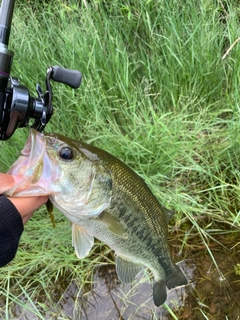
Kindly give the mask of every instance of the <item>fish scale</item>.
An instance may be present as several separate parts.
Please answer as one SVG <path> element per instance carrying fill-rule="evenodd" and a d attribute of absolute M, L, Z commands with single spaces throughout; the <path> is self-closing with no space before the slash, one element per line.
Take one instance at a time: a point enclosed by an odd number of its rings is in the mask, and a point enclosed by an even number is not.
<path fill-rule="evenodd" d="M 166 287 L 170 289 L 176 286 L 188 284 L 186 278 L 182 272 L 172 261 L 167 243 L 168 223 L 174 213 L 161 205 L 143 180 L 136 173 L 120 160 L 107 152 L 98 148 L 70 138 L 55 134 L 42 134 L 32 130 L 22 155 L 9 170 L 9 174 L 22 176 L 20 183 L 8 191 L 7 195 L 20 196 L 29 196 L 45 194 L 49 195 L 52 204 L 60 210 L 72 223 L 72 242 L 78 257 L 83 258 L 88 255 L 94 243 L 94 238 L 101 240 L 116 252 L 116 269 L 119 279 L 125 283 L 132 282 L 143 266 L 150 269 L 154 277 L 153 292 L 153 298 L 156 306 L 163 304 L 167 297 Z M 21 171 L 21 165 L 26 162 L 28 156 L 28 173 L 32 172 L 33 178 Z M 31 141 L 31 148 L 28 147 Z M 38 165 L 41 162 L 43 166 Z"/>
<path fill-rule="evenodd" d="M 140 209 L 145 215 L 146 221 L 149 227 L 155 229 L 158 235 L 154 238 L 147 228 L 139 223 L 136 215 L 132 215 L 132 211 L 135 211 L 131 207 L 131 203 L 128 207 L 128 209 L 125 213 L 125 218 L 124 220 L 127 225 L 132 228 L 136 235 L 144 242 L 148 249 L 155 253 L 155 257 L 159 255 L 159 235 L 162 239 L 164 235 L 160 232 L 161 228 L 157 227 L 166 224 L 166 235 L 167 233 L 167 225 L 165 217 L 163 214 L 160 206 L 153 196 L 149 188 L 145 185 L 139 183 L 140 178 L 137 176 L 135 176 L 136 180 L 130 179 L 128 175 L 132 175 L 132 171 L 129 172 L 129 169 L 126 165 L 122 166 L 118 164 L 118 159 L 111 159 L 111 163 L 110 167 L 113 174 L 112 175 L 113 181 L 117 181 L 119 183 L 113 183 L 113 199 L 115 193 L 121 193 L 127 194 L 130 198 L 133 197 L 135 201 L 134 202 Z M 172 271 L 172 265 L 170 268 L 168 258 L 166 264 L 164 259 L 160 256 L 159 261 L 164 265 L 166 272 L 167 277 Z M 164 251 L 166 255 L 168 251 L 164 245 L 160 250 Z M 114 204 L 114 206 L 118 207 L 119 203 L 118 204 Z M 126 204 L 126 199 L 124 196 L 121 198 L 125 199 Z M 154 215 L 150 214 L 154 211 Z M 108 210 L 111 211 L 111 206 Z M 115 187 L 117 190 L 114 192 Z"/>
<path fill-rule="evenodd" d="M 167 235 L 167 223 L 164 215 L 159 204 L 153 196 L 149 188 L 145 185 L 143 185 L 143 181 L 137 175 L 134 180 L 129 178 L 132 176 L 132 172 L 130 172 L 131 176 L 129 177 L 129 168 L 124 167 L 125 171 L 117 164 L 115 164 L 111 167 L 115 168 L 112 171 L 116 174 L 116 178 L 114 173 L 112 179 L 118 181 L 118 185 L 121 187 L 118 187 L 119 191 L 127 194 L 134 199 L 134 202 L 137 203 L 141 210 L 144 214 L 147 222 L 150 228 L 154 229 L 158 235 L 162 235 L 162 227 L 165 225 Z M 159 225 L 163 226 L 158 228 Z M 128 182 L 131 181 L 131 183 Z"/>

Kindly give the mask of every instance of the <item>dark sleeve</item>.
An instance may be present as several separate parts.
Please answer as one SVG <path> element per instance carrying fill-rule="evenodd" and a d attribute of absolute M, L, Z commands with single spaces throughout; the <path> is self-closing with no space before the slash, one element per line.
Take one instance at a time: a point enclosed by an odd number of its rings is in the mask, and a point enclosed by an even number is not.
<path fill-rule="evenodd" d="M 0 267 L 5 265 L 13 259 L 16 253 L 21 235 L 23 231 L 23 226 L 22 219 L 19 213 L 16 208 L 9 199 L 3 196 L 0 196 Z"/>

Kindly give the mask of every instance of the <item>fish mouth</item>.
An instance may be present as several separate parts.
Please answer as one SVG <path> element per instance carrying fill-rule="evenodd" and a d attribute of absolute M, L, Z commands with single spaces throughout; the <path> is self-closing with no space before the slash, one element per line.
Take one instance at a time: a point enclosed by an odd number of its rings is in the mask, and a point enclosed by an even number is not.
<path fill-rule="evenodd" d="M 30 134 L 23 149 L 22 149 L 20 157 L 16 160 L 10 168 L 8 174 L 12 175 L 16 182 L 15 186 L 4 193 L 4 195 L 9 196 L 31 196 L 50 195 L 49 184 L 59 176 L 59 166 L 54 165 L 52 160 L 49 156 L 47 152 L 46 142 L 44 134 L 40 133 L 34 129 L 31 129 Z"/>
<path fill-rule="evenodd" d="M 42 167 L 43 155 L 46 149 L 46 143 L 43 134 L 39 133 L 34 129 L 31 129 L 30 135 L 21 153 L 21 160 L 19 164 L 17 164 L 10 169 L 8 173 L 13 174 L 16 170 L 18 174 L 22 174 L 30 179 L 32 183 L 36 183 L 39 179 L 42 171 Z"/>

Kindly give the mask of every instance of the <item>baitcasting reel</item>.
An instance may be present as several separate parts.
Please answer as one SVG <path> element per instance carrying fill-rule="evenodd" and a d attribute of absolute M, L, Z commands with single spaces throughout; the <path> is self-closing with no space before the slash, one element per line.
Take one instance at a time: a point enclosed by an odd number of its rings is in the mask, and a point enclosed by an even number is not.
<path fill-rule="evenodd" d="M 42 131 L 50 119 L 53 113 L 52 98 L 52 92 L 50 80 L 63 83 L 75 89 L 80 86 L 82 77 L 81 73 L 77 70 L 71 70 L 59 67 L 59 66 L 50 67 L 47 69 L 46 80 L 46 91 L 43 95 L 40 85 L 37 84 L 36 89 L 38 97 L 36 98 L 31 97 L 27 88 L 19 83 L 18 78 L 10 77 L 10 73 L 13 57 L 13 52 L 8 49 L 8 43 L 10 34 L 11 24 L 15 0 L 3 0 L 1 5 L 0 18 L 0 140 L 5 140 L 9 139 L 17 128 L 27 126 L 30 118 L 36 119 L 32 127 L 39 131 Z"/>

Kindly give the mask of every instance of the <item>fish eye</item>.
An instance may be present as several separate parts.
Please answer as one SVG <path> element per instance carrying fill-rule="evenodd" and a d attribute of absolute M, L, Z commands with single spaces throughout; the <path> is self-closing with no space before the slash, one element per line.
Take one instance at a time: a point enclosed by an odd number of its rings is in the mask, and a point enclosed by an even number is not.
<path fill-rule="evenodd" d="M 59 154 L 60 158 L 62 158 L 64 160 L 72 160 L 74 156 L 74 154 L 73 150 L 69 147 L 65 147 L 67 146 L 63 147 L 59 150 Z"/>

